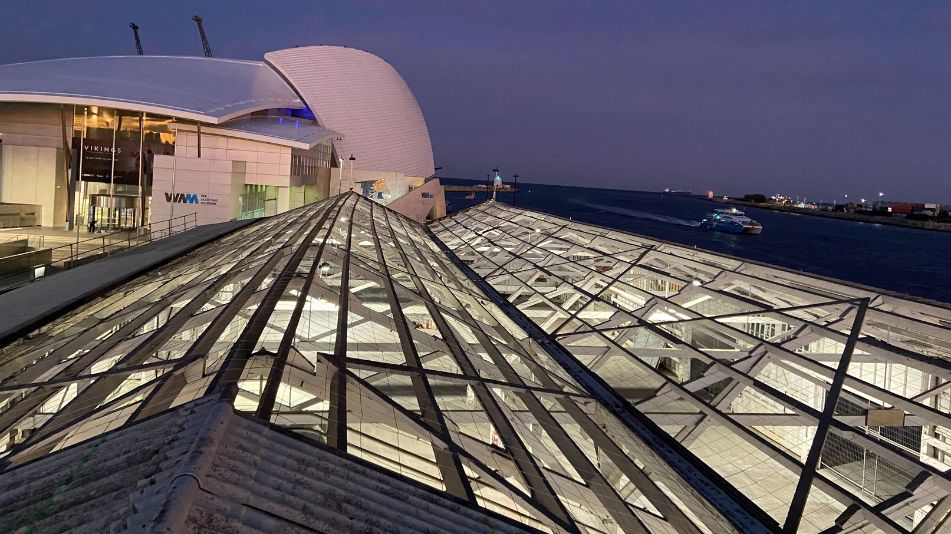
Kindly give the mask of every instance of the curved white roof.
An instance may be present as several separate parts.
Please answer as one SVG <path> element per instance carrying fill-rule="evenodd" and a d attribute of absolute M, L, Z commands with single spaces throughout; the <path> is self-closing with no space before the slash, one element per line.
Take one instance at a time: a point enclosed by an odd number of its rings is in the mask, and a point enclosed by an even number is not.
<path fill-rule="evenodd" d="M 291 119 L 272 116 L 252 116 L 230 120 L 217 125 L 202 128 L 202 132 L 212 134 L 219 134 L 308 150 L 313 148 L 322 141 L 332 138 L 343 138 L 342 134 L 318 127 L 313 121 Z M 178 129 L 193 131 L 197 129 L 195 125 L 190 123 L 177 123 L 174 127 Z"/>
<path fill-rule="evenodd" d="M 265 61 L 275 68 L 290 83 L 313 112 L 322 127 L 345 134 L 347 138 L 335 142 L 338 154 L 345 158 L 353 153 L 357 169 L 403 172 L 409 176 L 428 177 L 434 173 L 433 155 L 428 131 L 423 115 L 412 91 L 394 68 L 381 58 L 362 50 L 333 46 L 310 46 L 265 53 Z"/>
<path fill-rule="evenodd" d="M 281 107 L 302 108 L 302 102 L 280 76 L 262 62 L 196 57 L 146 56 L 110 56 L 102 57 L 61 59 L 4 65 L 0 65 L 0 101 L 59 103 L 87 105 L 99 105 L 166 115 L 216 124 L 253 111 Z"/>

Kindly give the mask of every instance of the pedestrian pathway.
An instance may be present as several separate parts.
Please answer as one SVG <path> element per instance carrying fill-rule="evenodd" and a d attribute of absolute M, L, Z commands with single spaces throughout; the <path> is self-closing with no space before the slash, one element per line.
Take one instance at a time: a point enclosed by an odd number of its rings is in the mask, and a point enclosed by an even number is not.
<path fill-rule="evenodd" d="M 0 345 L 28 332 L 34 325 L 63 313 L 92 297 L 149 269 L 173 259 L 224 235 L 255 222 L 254 220 L 243 220 L 202 226 L 93 262 L 40 279 L 36 282 L 0 294 L 0 309 L 5 310 L 0 316 Z"/>

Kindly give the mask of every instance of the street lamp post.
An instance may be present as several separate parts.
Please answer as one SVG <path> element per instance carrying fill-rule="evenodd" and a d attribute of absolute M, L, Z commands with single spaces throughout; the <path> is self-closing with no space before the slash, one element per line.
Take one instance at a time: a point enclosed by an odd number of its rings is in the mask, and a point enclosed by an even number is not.
<path fill-rule="evenodd" d="M 78 216 L 81 212 L 85 191 L 85 184 L 82 179 L 85 137 L 87 128 L 88 108 L 84 107 L 84 113 L 83 122 L 80 139 L 80 144 L 78 152 L 79 159 L 78 166 L 78 173 L 77 178 L 79 182 L 79 195 L 76 212 L 74 215 L 74 224 L 76 227 L 76 250 L 78 255 L 79 237 L 79 231 Z M 84 223 L 88 223 L 88 207 L 87 214 L 82 220 Z"/>
<path fill-rule="evenodd" d="M 115 201 L 114 192 L 115 164 L 116 141 L 117 131 L 121 122 L 121 116 L 118 115 L 118 110 L 115 109 L 113 119 L 113 129 L 112 136 L 111 159 L 110 181 L 109 192 L 109 213 L 107 219 L 108 230 L 112 230 Z"/>
<path fill-rule="evenodd" d="M 356 159 L 352 153 L 349 158 L 348 157 L 350 164 L 350 177 L 349 175 L 350 183 L 350 189 L 352 192 L 354 183 L 353 178 L 353 168 L 354 162 Z"/>
<path fill-rule="evenodd" d="M 339 158 L 338 180 L 338 195 L 341 194 L 342 190 L 342 178 L 343 160 Z"/>
<path fill-rule="evenodd" d="M 513 196 L 513 205 L 517 204 L 516 203 L 517 192 L 518 190 L 517 186 L 519 175 L 519 174 L 515 173 L 517 174 L 513 174 L 514 183 Z"/>

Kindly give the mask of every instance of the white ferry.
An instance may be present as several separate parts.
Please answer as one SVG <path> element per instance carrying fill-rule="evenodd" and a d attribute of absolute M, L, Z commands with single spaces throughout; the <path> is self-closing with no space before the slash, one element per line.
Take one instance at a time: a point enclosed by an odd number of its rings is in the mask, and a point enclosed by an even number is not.
<path fill-rule="evenodd" d="M 762 225 L 746 216 L 745 213 L 735 208 L 726 208 L 724 209 L 717 209 L 707 215 L 701 222 L 701 228 L 709 230 L 714 230 L 729 233 L 757 235 L 761 233 L 763 229 Z"/>

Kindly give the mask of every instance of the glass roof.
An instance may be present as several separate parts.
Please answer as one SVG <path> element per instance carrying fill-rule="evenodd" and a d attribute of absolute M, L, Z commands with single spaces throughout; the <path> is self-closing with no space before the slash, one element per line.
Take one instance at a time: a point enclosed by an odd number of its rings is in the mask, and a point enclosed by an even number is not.
<path fill-rule="evenodd" d="M 523 317 L 508 310 L 435 239 L 429 229 L 352 192 L 254 223 L 151 271 L 48 323 L 0 350 L 0 468 L 7 470 L 89 439 L 108 439 L 108 433 L 199 398 L 227 399 L 239 410 L 408 478 L 474 506 L 505 515 L 536 529 L 555 532 L 692 532 L 769 531 L 777 526 L 763 510 L 694 456 L 733 438 L 707 436 L 724 425 L 710 424 L 650 365 L 629 373 L 613 363 L 595 367 L 604 381 L 578 363 L 600 358 L 604 344 L 580 344 L 587 352 L 575 359 Z M 611 303 L 575 291 L 544 298 L 579 321 L 601 320 L 600 327 L 617 330 L 624 323 L 611 316 Z M 637 412 L 624 403 L 620 393 L 647 392 L 660 387 L 665 403 Z M 704 428 L 692 454 L 664 432 L 673 426 Z M 506 260 L 520 273 L 530 270 L 525 261 L 545 261 L 547 245 Z M 646 334 L 607 334 L 621 345 L 655 342 Z M 622 272 L 592 259 L 591 270 L 604 283 Z M 530 319 L 553 332 L 566 321 L 551 321 L 526 306 Z M 614 263 L 637 259 L 619 249 Z M 540 283 L 535 272 L 523 276 L 526 285 Z M 748 335 L 731 340 L 751 350 Z M 582 332 L 574 323 L 558 332 Z M 459 225 L 451 220 L 443 225 L 444 232 Z M 695 332 L 714 330 L 698 322 Z M 475 248 L 485 241 L 472 234 Z M 525 299 L 539 298 L 526 290 Z"/>
<path fill-rule="evenodd" d="M 951 504 L 951 308 L 733 258 L 496 203 L 485 203 L 433 224 L 431 229 L 512 316 L 530 321 L 529 334 L 545 337 L 569 353 L 626 399 L 629 407 L 648 418 L 772 518 L 784 532 L 949 532 Z"/>

